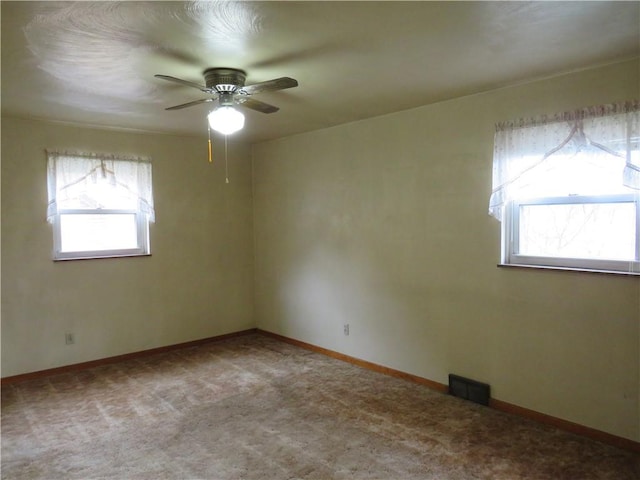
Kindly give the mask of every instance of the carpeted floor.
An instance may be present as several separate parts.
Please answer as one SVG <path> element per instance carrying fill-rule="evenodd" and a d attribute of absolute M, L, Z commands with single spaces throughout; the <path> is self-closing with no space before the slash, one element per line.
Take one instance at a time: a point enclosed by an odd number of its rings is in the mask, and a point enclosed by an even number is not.
<path fill-rule="evenodd" d="M 547 480 L 640 479 L 640 460 L 637 455 L 429 390 L 424 386 L 369 371 L 257 334 L 92 369 L 7 386 L 2 389 L 2 479 L 18 479 L 282 479 L 542 479 Z"/>

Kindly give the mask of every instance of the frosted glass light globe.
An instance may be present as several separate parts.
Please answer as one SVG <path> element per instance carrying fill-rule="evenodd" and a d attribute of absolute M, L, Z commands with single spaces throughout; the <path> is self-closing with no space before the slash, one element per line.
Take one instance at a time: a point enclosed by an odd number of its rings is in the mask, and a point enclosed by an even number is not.
<path fill-rule="evenodd" d="M 243 114 L 231 106 L 222 106 L 209 113 L 208 120 L 210 127 L 221 134 L 228 135 L 232 134 L 242 129 L 244 125 L 245 118 Z"/>

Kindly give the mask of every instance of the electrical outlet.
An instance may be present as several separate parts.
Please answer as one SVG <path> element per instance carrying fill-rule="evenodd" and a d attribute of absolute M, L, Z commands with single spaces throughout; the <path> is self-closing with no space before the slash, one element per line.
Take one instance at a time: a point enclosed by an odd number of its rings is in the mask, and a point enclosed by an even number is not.
<path fill-rule="evenodd" d="M 344 324 L 343 329 L 345 337 L 346 336 L 348 336 L 350 332 L 349 329 L 349 324 Z"/>
<path fill-rule="evenodd" d="M 74 344 L 75 342 L 75 337 L 73 333 L 65 333 L 65 343 L 68 345 Z"/>

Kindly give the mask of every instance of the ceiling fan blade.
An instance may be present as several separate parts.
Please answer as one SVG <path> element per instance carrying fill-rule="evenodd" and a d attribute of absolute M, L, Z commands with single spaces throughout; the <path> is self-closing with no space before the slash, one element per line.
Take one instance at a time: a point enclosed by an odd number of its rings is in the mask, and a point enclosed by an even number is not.
<path fill-rule="evenodd" d="M 239 92 L 244 93 L 251 95 L 267 91 L 273 91 L 285 89 L 294 87 L 298 86 L 298 82 L 294 79 L 289 77 L 283 77 L 275 79 L 250 85 L 245 85 Z"/>
<path fill-rule="evenodd" d="M 175 77 L 165 75 L 156 74 L 154 77 L 162 79 L 169 81 L 196 88 L 206 93 L 211 93 L 211 90 L 204 86 L 196 83 L 180 79 Z"/>
<path fill-rule="evenodd" d="M 217 97 L 216 95 L 215 97 L 203 99 L 198 100 L 178 105 L 166 108 L 165 110 L 176 110 L 190 107 L 198 104 L 210 102 L 214 101 Z"/>
<path fill-rule="evenodd" d="M 244 96 L 240 96 L 236 98 L 236 103 L 242 106 L 259 112 L 268 114 L 278 112 L 279 108 L 275 106 L 250 98 Z"/>

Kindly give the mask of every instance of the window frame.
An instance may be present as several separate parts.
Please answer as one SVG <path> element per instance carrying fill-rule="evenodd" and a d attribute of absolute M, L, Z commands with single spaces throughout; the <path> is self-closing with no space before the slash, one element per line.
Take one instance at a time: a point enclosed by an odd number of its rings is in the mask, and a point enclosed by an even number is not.
<path fill-rule="evenodd" d="M 58 213 L 53 216 L 53 229 L 54 237 L 53 260 L 56 261 L 107 258 L 139 256 L 150 256 L 149 226 L 149 222 L 146 214 L 134 209 L 59 209 Z M 72 251 L 62 251 L 62 244 L 61 237 L 62 233 L 61 218 L 62 215 L 77 215 L 100 215 L 121 214 L 134 215 L 136 222 L 137 247 L 128 249 L 114 249 L 94 250 Z"/>
<path fill-rule="evenodd" d="M 544 197 L 510 200 L 505 203 L 502 225 L 501 246 L 501 260 L 503 266 L 520 266 L 544 268 L 552 268 L 634 274 L 640 274 L 640 194 L 629 193 L 628 194 L 590 195 L 579 195 Z M 592 259 L 572 257 L 557 257 L 524 255 L 519 253 L 519 223 L 520 207 L 530 205 L 546 205 L 587 204 L 590 203 L 634 203 L 636 215 L 635 234 L 635 260 Z"/>

